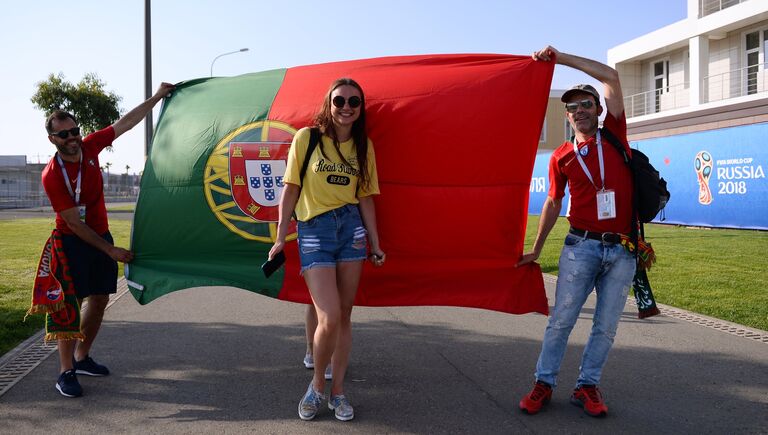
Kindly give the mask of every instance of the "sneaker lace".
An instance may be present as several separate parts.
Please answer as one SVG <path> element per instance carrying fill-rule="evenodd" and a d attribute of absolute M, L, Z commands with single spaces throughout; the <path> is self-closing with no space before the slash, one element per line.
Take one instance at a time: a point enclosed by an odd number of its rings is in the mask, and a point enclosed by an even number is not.
<path fill-rule="evenodd" d="M 590 387 L 585 386 L 581 388 L 585 394 L 591 402 L 599 403 L 602 401 L 600 392 L 599 391 L 597 387 L 592 386 Z"/>
<path fill-rule="evenodd" d="M 542 399 L 547 394 L 548 388 L 542 384 L 536 383 L 534 388 L 530 395 L 530 398 L 534 401 L 538 401 Z"/>

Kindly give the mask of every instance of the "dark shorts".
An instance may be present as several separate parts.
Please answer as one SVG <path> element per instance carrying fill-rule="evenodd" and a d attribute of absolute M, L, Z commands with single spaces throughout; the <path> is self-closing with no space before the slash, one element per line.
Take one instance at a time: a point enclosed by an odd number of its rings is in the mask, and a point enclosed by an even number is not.
<path fill-rule="evenodd" d="M 77 297 L 82 299 L 92 295 L 106 295 L 116 293 L 116 287 L 118 267 L 117 262 L 113 260 L 106 254 L 74 235 L 62 234 L 63 247 L 74 283 Z M 111 233 L 107 232 L 100 237 L 113 244 Z"/>

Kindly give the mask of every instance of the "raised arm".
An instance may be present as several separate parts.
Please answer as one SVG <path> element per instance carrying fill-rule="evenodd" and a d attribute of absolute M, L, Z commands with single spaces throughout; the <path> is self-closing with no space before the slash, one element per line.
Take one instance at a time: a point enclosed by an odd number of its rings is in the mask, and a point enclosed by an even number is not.
<path fill-rule="evenodd" d="M 618 72 L 614 69 L 602 63 L 589 59 L 565 53 L 560 52 L 553 47 L 548 46 L 532 54 L 532 59 L 542 61 L 554 61 L 557 63 L 577 69 L 589 75 L 602 83 L 605 87 L 603 94 L 607 110 L 617 119 L 624 111 L 623 97 Z"/>
<path fill-rule="evenodd" d="M 174 90 L 175 85 L 163 82 L 154 95 L 127 113 L 112 125 L 115 133 L 115 139 L 135 126 L 146 117 L 147 113 L 160 101 Z"/>

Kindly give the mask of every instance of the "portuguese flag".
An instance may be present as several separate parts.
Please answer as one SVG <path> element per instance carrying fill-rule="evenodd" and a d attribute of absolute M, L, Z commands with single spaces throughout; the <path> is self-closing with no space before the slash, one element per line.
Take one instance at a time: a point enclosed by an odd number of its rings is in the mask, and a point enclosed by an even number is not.
<path fill-rule="evenodd" d="M 207 78 L 182 82 L 164 104 L 142 178 L 131 243 L 136 259 L 125 269 L 132 294 L 142 305 L 175 290 L 204 286 L 233 286 L 283 300 L 306 303 L 311 302 L 300 269 L 294 229 L 286 247 L 287 265 L 267 280 L 260 270 L 276 234 L 277 209 L 287 153 L 294 133 L 312 122 L 332 81 L 343 76 L 355 79 L 365 89 L 368 133 L 374 143 L 381 194 L 375 197 L 379 233 L 388 262 L 379 269 L 366 264 L 355 304 L 366 306 L 444 305 L 482 308 L 511 313 L 548 312 L 540 266 L 515 267 L 523 249 L 531 175 L 549 94 L 554 63 L 532 61 L 530 57 L 489 54 L 463 54 L 390 57 L 311 65 L 224 78 Z"/>

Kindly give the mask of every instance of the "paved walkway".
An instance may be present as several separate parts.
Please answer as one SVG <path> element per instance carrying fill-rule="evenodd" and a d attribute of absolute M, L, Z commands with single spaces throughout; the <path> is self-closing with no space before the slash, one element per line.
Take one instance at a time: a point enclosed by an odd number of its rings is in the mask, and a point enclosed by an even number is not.
<path fill-rule="evenodd" d="M 535 417 L 518 412 L 517 403 L 530 386 L 546 318 L 540 315 L 516 316 L 482 310 L 438 307 L 354 309 L 354 348 L 346 389 L 355 407 L 356 419 L 348 423 L 337 422 L 327 409 L 314 421 L 304 422 L 297 417 L 297 403 L 311 377 L 300 363 L 304 352 L 303 305 L 282 302 L 235 288 L 181 290 L 141 307 L 126 293 L 109 310 L 93 356 L 110 366 L 113 374 L 105 378 L 79 377 L 87 395 L 78 399 L 65 399 L 54 390 L 58 358 L 49 357 L 0 397 L 0 433 L 254 433 L 735 433 L 768 433 L 768 344 L 757 338 L 741 337 L 666 315 L 638 321 L 634 307 L 628 304 L 601 384 L 610 409 L 608 418 L 594 419 L 568 403 L 569 391 L 576 378 L 580 355 L 588 333 L 593 306 L 588 304 L 571 337 L 558 388 L 548 409 Z M 553 279 L 546 280 L 551 302 Z"/>

